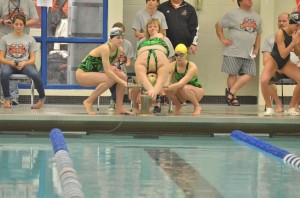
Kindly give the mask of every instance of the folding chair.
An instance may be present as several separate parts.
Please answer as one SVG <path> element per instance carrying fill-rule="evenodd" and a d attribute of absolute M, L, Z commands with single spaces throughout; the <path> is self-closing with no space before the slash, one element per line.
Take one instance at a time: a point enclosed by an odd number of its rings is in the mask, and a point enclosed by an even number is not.
<path fill-rule="evenodd" d="M 295 85 L 297 84 L 295 80 L 294 82 L 294 80 L 289 78 L 285 75 L 281 74 L 281 78 L 277 81 L 274 83 L 277 85 L 281 85 L 281 98 L 283 106 L 284 104 L 284 95 L 283 86 L 286 85 Z"/>
<path fill-rule="evenodd" d="M 10 76 L 10 80 L 15 80 L 28 82 L 30 83 L 31 95 L 31 108 L 33 107 L 34 99 L 34 84 L 32 79 L 26 75 L 24 74 L 13 74 Z M 0 97 L 2 92 L 1 90 L 2 88 L 0 85 Z"/>

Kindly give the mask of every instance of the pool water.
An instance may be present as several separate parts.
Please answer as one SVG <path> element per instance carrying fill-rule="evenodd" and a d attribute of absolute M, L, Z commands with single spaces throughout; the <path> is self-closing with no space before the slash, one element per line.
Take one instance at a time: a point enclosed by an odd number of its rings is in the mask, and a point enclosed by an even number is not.
<path fill-rule="evenodd" d="M 77 137 L 65 137 L 69 152 L 86 198 L 216 198 L 220 197 L 233 198 L 281 198 L 298 197 L 300 193 L 300 172 L 284 164 L 277 160 L 247 146 L 236 143 L 227 136 L 205 137 L 160 137 L 156 139 L 137 139 L 130 136 L 96 135 Z M 48 137 L 31 137 L 2 135 L 0 139 L 0 198 L 52 198 L 61 197 L 62 193 L 51 144 Z M 260 137 L 261 139 L 297 155 L 300 156 L 300 146 L 298 138 L 274 138 Z"/>

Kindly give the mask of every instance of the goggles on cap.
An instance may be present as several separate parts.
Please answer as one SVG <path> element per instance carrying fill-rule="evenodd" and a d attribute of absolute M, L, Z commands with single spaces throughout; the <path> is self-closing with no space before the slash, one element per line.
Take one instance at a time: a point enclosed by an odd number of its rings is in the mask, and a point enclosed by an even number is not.
<path fill-rule="evenodd" d="M 175 57 L 181 57 L 185 56 L 186 53 L 175 53 Z"/>
<path fill-rule="evenodd" d="M 290 14 L 289 23 L 290 24 L 298 24 L 299 26 L 300 22 L 300 13 L 296 12 L 294 12 Z"/>
<path fill-rule="evenodd" d="M 111 39 L 116 36 L 123 36 L 124 38 L 124 33 L 123 32 L 120 28 L 116 27 L 112 29 L 110 33 L 110 37 Z"/>

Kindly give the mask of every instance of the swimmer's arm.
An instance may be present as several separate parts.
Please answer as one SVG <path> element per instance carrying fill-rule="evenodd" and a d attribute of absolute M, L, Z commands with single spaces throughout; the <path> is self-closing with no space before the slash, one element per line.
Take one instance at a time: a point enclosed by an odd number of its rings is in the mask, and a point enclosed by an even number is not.
<path fill-rule="evenodd" d="M 167 80 L 164 86 L 166 86 L 166 87 L 170 85 L 172 81 L 173 76 L 173 72 L 171 70 L 168 76 Z"/>
<path fill-rule="evenodd" d="M 168 90 L 175 90 L 184 86 L 188 84 L 189 82 L 193 77 L 193 76 L 197 76 L 197 69 L 195 64 L 191 62 L 190 63 L 189 68 L 187 73 L 180 81 L 170 85 L 168 88 Z"/>
<path fill-rule="evenodd" d="M 295 41 L 293 41 L 289 44 L 290 45 L 286 47 L 284 41 L 284 34 L 282 30 L 278 30 L 275 36 L 275 40 L 277 44 L 279 53 L 280 55 L 283 59 L 287 57 L 293 49 L 295 44 Z"/>
<path fill-rule="evenodd" d="M 300 45 L 299 44 L 294 46 L 294 51 L 295 53 L 299 58 L 300 54 Z"/>
<path fill-rule="evenodd" d="M 294 53 L 298 56 L 300 56 L 300 44 L 299 43 L 295 45 L 294 48 Z M 300 31 L 299 29 L 296 33 L 299 40 L 300 35 Z"/>
<path fill-rule="evenodd" d="M 105 73 L 109 78 L 114 79 L 116 83 L 121 84 L 125 86 L 127 85 L 127 82 L 118 77 L 112 69 L 110 64 L 109 59 L 110 50 L 108 46 L 109 45 L 104 45 L 100 47 L 101 51 L 101 57 Z"/>

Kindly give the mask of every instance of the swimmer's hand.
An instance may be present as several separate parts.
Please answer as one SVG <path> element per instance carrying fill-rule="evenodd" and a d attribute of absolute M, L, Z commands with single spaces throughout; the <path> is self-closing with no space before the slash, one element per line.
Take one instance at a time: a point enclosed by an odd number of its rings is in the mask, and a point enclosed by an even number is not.
<path fill-rule="evenodd" d="M 157 95 L 156 91 L 153 89 L 151 89 L 146 92 L 145 93 L 153 99 L 151 100 L 155 100 Z"/>

